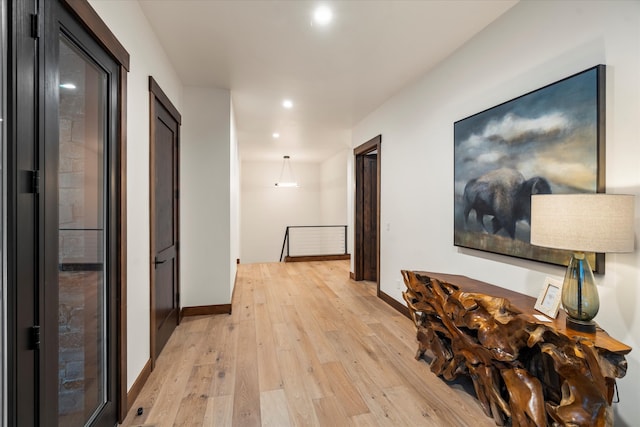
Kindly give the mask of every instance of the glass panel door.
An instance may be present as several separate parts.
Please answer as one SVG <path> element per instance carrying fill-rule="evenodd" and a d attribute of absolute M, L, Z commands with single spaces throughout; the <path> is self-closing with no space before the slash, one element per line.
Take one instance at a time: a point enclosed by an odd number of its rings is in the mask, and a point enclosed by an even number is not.
<path fill-rule="evenodd" d="M 105 149 L 108 102 L 107 93 L 108 75 L 66 37 L 61 36 L 59 46 L 59 157 L 58 182 L 59 246 L 59 293 L 58 322 L 59 340 L 58 425 L 71 427 L 88 425 L 95 418 L 107 401 L 106 289 L 108 267 L 105 252 Z"/>

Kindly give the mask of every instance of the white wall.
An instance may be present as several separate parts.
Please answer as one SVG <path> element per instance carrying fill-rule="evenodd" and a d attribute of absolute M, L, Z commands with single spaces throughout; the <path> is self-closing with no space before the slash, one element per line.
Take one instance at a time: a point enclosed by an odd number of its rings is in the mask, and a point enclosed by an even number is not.
<path fill-rule="evenodd" d="M 354 128 L 352 143 L 354 147 L 382 133 L 381 236 L 381 290 L 402 302 L 401 291 L 396 285 L 401 269 L 418 269 L 462 274 L 537 297 L 545 276 L 563 278 L 564 268 L 476 251 L 453 247 L 453 122 L 600 63 L 607 64 L 607 157 L 606 176 L 608 192 L 640 194 L 640 1 L 575 1 L 521 2 L 435 69 L 378 108 Z M 616 425 L 636 425 L 640 412 L 637 397 L 640 392 L 640 316 L 635 315 L 640 302 L 640 251 L 630 254 L 607 255 L 606 275 L 598 277 L 602 308 L 596 320 L 613 336 L 636 349 L 626 356 L 629 364 L 627 376 L 618 381 L 621 402 L 616 405 Z M 640 216 L 637 199 L 636 216 Z"/>
<path fill-rule="evenodd" d="M 299 184 L 299 188 L 277 188 L 273 186 L 280 176 L 282 162 L 264 162 L 246 161 L 242 162 L 241 191 L 241 263 L 270 262 L 279 261 L 286 226 L 295 225 L 319 225 L 321 220 L 320 187 L 320 163 L 297 163 L 293 157 L 291 163 L 296 180 Z"/>
<path fill-rule="evenodd" d="M 234 208 L 231 203 L 232 173 L 232 157 L 236 156 L 235 141 L 232 141 L 231 124 L 231 100 L 229 90 L 185 86 L 184 91 L 184 105 L 181 147 L 181 197 L 180 205 L 181 257 L 181 306 L 186 307 L 227 304 L 231 302 L 231 281 L 235 274 L 235 258 L 231 261 L 232 212 Z"/>
<path fill-rule="evenodd" d="M 130 71 L 127 78 L 128 89 L 127 96 L 127 226 L 128 235 L 127 250 L 127 384 L 129 389 L 150 357 L 149 348 L 150 312 L 149 297 L 150 293 L 149 204 L 149 103 L 148 76 L 153 76 L 178 110 L 182 110 L 182 85 L 173 67 L 165 55 L 137 2 L 128 2 L 105 0 L 93 0 L 89 2 L 130 54 Z"/>
<path fill-rule="evenodd" d="M 347 184 L 348 158 L 353 155 L 352 150 L 346 149 L 337 153 L 320 164 L 320 183 L 321 225 L 347 225 L 347 199 L 348 201 Z"/>
<path fill-rule="evenodd" d="M 181 198 L 181 307 L 207 305 L 230 304 L 239 249 L 239 168 L 236 136 L 229 90 L 190 87 L 184 88 L 137 3 L 114 0 L 92 0 L 91 4 L 130 54 L 131 68 L 128 75 L 127 112 L 127 227 L 128 231 L 127 260 L 127 388 L 131 387 L 150 357 L 149 348 L 150 293 L 149 272 L 150 261 L 149 238 L 149 101 L 148 76 L 152 75 L 181 113 L 183 120 L 181 131 Z"/>

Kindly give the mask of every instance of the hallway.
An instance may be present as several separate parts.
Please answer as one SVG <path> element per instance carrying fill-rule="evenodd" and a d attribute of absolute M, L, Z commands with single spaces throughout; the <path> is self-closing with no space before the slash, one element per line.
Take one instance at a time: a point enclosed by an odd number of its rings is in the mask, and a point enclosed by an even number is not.
<path fill-rule="evenodd" d="M 300 263 L 240 264 L 231 315 L 187 317 L 176 330 L 157 362 L 156 367 L 125 420 L 124 426 L 347 426 L 398 426 L 402 425 L 447 426 L 492 426 L 494 421 L 484 415 L 474 396 L 467 393 L 460 384 L 448 385 L 431 373 L 427 363 L 413 359 L 417 347 L 414 324 L 375 296 L 375 285 L 370 282 L 355 282 L 349 279 L 349 261 Z M 143 415 L 136 416 L 138 407 L 145 409 Z"/>

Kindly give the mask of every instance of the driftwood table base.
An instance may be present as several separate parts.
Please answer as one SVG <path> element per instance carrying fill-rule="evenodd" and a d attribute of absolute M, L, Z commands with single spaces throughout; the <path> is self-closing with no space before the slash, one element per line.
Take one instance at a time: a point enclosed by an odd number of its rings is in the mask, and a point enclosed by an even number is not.
<path fill-rule="evenodd" d="M 407 288 L 403 295 L 417 329 L 418 350 L 416 359 L 424 358 L 428 351 L 432 371 L 447 380 L 452 380 L 459 376 L 467 376 L 472 380 L 477 397 L 485 413 L 494 419 L 497 425 L 528 426 L 613 426 L 613 412 L 611 406 L 616 378 L 625 376 L 627 364 L 624 355 L 632 349 L 610 338 L 602 329 L 590 336 L 563 329 L 561 319 L 548 323 L 539 322 L 532 314 L 534 300 L 529 297 L 460 276 L 441 275 L 403 270 L 402 274 Z M 442 280 L 442 276 L 463 282 L 465 287 Z M 466 288 L 485 290 L 493 295 L 470 291 Z M 520 301 L 521 307 L 511 304 L 512 299 Z"/>

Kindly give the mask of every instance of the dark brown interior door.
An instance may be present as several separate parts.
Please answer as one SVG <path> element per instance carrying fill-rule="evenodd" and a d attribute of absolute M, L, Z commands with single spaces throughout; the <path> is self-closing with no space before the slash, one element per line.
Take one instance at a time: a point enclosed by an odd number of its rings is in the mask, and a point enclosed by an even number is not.
<path fill-rule="evenodd" d="M 381 135 L 379 135 L 354 149 L 355 161 L 355 175 L 356 181 L 354 209 L 355 213 L 354 230 L 354 280 L 376 281 L 379 290 L 380 238 L 380 165 Z"/>
<path fill-rule="evenodd" d="M 363 157 L 363 240 L 363 280 L 377 281 L 377 195 L 377 154 L 368 154 Z"/>
<path fill-rule="evenodd" d="M 150 77 L 152 122 L 151 143 L 151 219 L 152 225 L 151 234 L 152 261 L 151 272 L 151 347 L 153 364 L 179 322 L 179 286 L 178 175 L 179 134 L 180 116 L 174 117 L 172 105 L 166 106 L 167 99 Z"/>

